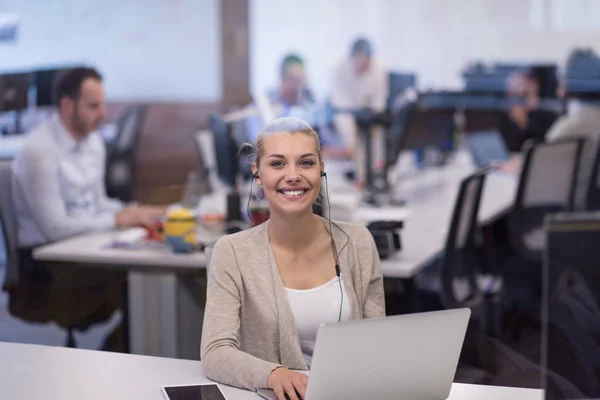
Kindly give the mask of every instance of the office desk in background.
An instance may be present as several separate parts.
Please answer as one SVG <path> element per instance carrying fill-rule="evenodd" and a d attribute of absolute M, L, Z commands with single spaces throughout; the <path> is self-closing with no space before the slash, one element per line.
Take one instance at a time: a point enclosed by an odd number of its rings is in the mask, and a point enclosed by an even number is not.
<path fill-rule="evenodd" d="M 34 252 L 34 258 L 39 260 L 65 262 L 91 265 L 101 268 L 115 268 L 127 270 L 128 277 L 129 337 L 130 352 L 136 354 L 193 359 L 199 359 L 200 350 L 199 346 L 206 284 L 205 279 L 206 258 L 203 252 L 187 254 L 175 254 L 166 248 L 122 249 L 108 246 L 123 233 L 119 231 L 106 231 L 77 236 L 37 248 Z"/>
<path fill-rule="evenodd" d="M 116 353 L 21 344 L 0 343 L 0 388 L 3 398 L 9 399 L 64 400 L 129 400 L 133 399 L 156 400 L 164 400 L 160 387 L 167 385 L 180 385 L 206 383 L 211 382 L 204 375 L 201 361 L 178 360 L 165 358 L 147 357 Z M 535 389 L 526 389 L 460 384 L 454 383 L 448 400 L 543 400 L 543 391 Z M 220 385 L 228 400 L 260 400 L 255 393 L 223 385 Z"/>
<path fill-rule="evenodd" d="M 386 277 L 409 279 L 415 276 L 443 253 L 446 242 L 446 235 L 449 228 L 460 183 L 466 177 L 477 170 L 473 163 L 463 162 L 400 177 L 394 184 L 397 197 L 404 199 L 407 217 L 400 232 L 402 244 L 402 250 L 391 257 L 382 261 L 382 273 Z M 509 211 L 513 205 L 518 183 L 518 175 L 495 171 L 489 173 L 486 179 L 478 219 L 480 226 L 488 225 Z M 337 191 L 332 185 L 330 194 L 333 219 L 349 220 L 356 219 L 360 192 L 348 189 Z"/>
<path fill-rule="evenodd" d="M 21 134 L 18 135 L 0 136 L 0 161 L 9 160 L 14 159 L 20 150 L 24 143 L 25 136 Z"/>

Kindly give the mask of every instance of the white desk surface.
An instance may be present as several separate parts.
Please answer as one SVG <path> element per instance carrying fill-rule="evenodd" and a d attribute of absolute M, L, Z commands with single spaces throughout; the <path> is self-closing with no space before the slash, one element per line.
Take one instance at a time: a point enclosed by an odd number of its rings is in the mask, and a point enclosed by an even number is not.
<path fill-rule="evenodd" d="M 404 221 L 404 226 L 400 233 L 402 245 L 402 250 L 386 260 L 382 260 L 382 272 L 385 277 L 412 278 L 443 252 L 456 198 L 461 180 L 474 171 L 474 167 L 467 165 L 451 166 L 437 171 L 431 171 L 399 181 L 396 188 L 397 193 L 406 200 L 407 217 Z M 518 176 L 501 172 L 490 172 L 486 178 L 478 218 L 481 226 L 490 223 L 511 209 L 518 185 Z M 336 204 L 340 205 L 340 215 L 356 215 L 358 194 L 352 191 L 338 192 L 332 190 L 331 196 L 333 219 L 339 218 L 336 214 Z"/>
<path fill-rule="evenodd" d="M 0 136 L 0 159 L 13 159 L 17 154 L 20 150 L 24 142 L 25 137 L 22 133 L 18 135 Z"/>
<path fill-rule="evenodd" d="M 77 236 L 40 247 L 34 250 L 34 257 L 40 260 L 85 263 L 98 263 L 106 265 L 117 265 L 123 267 L 133 267 L 137 266 L 176 269 L 194 269 L 205 268 L 206 258 L 203 251 L 189 254 L 176 254 L 165 248 L 123 249 L 107 247 L 119 233 L 118 231 L 103 231 Z"/>
<path fill-rule="evenodd" d="M 203 375 L 202 362 L 95 351 L 9 343 L 0 343 L 0 388 L 3 398 L 9 399 L 64 400 L 129 400 L 133 399 L 154 400 L 164 400 L 160 388 L 165 385 L 175 385 L 205 383 L 211 382 Z M 453 384 L 449 400 L 543 400 L 542 390 L 471 385 Z M 228 400 L 260 400 L 255 393 L 221 385 Z"/>
<path fill-rule="evenodd" d="M 474 171 L 473 166 L 450 166 L 438 171 L 431 171 L 417 177 L 400 181 L 397 189 L 402 195 L 406 195 L 408 214 L 404 227 L 401 231 L 402 250 L 391 258 L 382 261 L 382 272 L 385 277 L 400 278 L 412 278 L 443 252 L 456 197 L 461 179 Z M 167 269 L 192 269 L 205 268 L 206 259 L 203 253 L 185 254 L 174 254 L 167 250 L 146 249 L 140 250 L 105 248 L 118 233 L 113 231 L 82 235 L 40 247 L 34 251 L 34 257 L 41 260 L 89 263 L 127 267 L 153 267 Z M 518 180 L 517 176 L 499 172 L 494 172 L 487 175 L 479 216 L 480 224 L 489 223 L 510 209 L 514 201 Z M 336 204 L 341 204 L 355 213 L 356 192 L 339 192 L 331 185 L 332 214 L 335 220 Z"/>

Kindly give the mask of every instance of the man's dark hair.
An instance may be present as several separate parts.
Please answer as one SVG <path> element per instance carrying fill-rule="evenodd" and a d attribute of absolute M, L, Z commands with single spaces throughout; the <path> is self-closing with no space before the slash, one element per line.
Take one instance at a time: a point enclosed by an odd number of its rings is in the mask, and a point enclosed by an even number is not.
<path fill-rule="evenodd" d="M 81 93 L 81 88 L 82 84 L 86 79 L 91 78 L 101 81 L 103 80 L 102 76 L 96 69 L 87 67 L 78 67 L 63 71 L 57 74 L 54 85 L 54 94 L 53 98 L 55 106 L 58 106 L 62 98 L 66 97 L 77 100 Z"/>
<path fill-rule="evenodd" d="M 373 47 L 371 43 L 368 39 L 364 38 L 357 38 L 354 42 L 351 48 L 351 56 L 361 55 L 371 58 L 373 51 Z"/>
<path fill-rule="evenodd" d="M 297 65 L 304 66 L 304 62 L 302 58 L 296 54 L 288 54 L 283 58 L 280 69 L 280 75 L 282 79 L 284 77 L 286 73 L 288 68 L 293 65 Z"/>

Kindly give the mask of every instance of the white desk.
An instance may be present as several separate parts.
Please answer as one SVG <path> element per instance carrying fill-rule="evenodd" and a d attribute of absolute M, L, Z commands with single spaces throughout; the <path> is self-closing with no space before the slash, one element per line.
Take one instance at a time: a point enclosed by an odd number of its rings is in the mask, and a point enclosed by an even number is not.
<path fill-rule="evenodd" d="M 150 357 L 104 352 L 20 344 L 0 343 L 0 388 L 3 398 L 9 399 L 64 400 L 129 400 L 133 399 L 154 400 L 164 400 L 160 390 L 161 386 L 211 382 L 204 376 L 201 362 Z M 540 390 L 472 385 L 454 384 L 448 400 L 542 400 L 544 393 Z M 230 400 L 260 400 L 255 393 L 221 385 L 225 395 Z"/>
<path fill-rule="evenodd" d="M 166 249 L 147 249 L 135 250 L 107 248 L 108 244 L 120 234 L 116 230 L 82 235 L 40 247 L 34 251 L 34 258 L 40 260 L 90 264 L 99 267 L 127 269 L 128 277 L 129 339 L 130 351 L 135 354 L 194 359 L 199 359 L 199 348 L 205 291 L 206 285 L 202 283 L 205 278 L 206 259 L 203 252 L 188 254 L 175 254 Z"/>
<path fill-rule="evenodd" d="M 404 227 L 400 232 L 402 244 L 402 250 L 388 259 L 382 261 L 382 272 L 385 277 L 407 279 L 415 277 L 421 270 L 442 254 L 446 241 L 446 234 L 449 227 L 461 180 L 475 171 L 475 167 L 468 164 L 451 165 L 439 170 L 432 170 L 402 179 L 396 184 L 395 189 L 399 196 L 406 200 L 409 216 L 404 222 Z M 518 183 L 518 176 L 500 172 L 491 172 L 486 178 L 478 217 L 480 225 L 489 224 L 512 208 Z M 333 219 L 351 219 L 355 215 L 360 193 L 351 190 L 342 192 L 332 191 L 331 196 Z"/>
<path fill-rule="evenodd" d="M 446 238 L 453 212 L 459 184 L 459 180 L 449 179 L 443 186 L 436 190 L 437 194 L 412 201 L 408 200 L 407 206 L 411 209 L 411 216 L 407 219 L 401 233 L 403 250 L 390 258 L 382 261 L 382 271 L 385 277 L 410 278 L 415 276 L 424 268 L 443 253 L 446 243 Z M 518 181 L 517 177 L 495 171 L 487 176 L 480 207 L 478 219 L 480 225 L 487 225 L 510 210 L 514 202 Z"/>
<path fill-rule="evenodd" d="M 0 136 L 0 160 L 11 160 L 17 155 L 21 148 L 24 142 L 25 137 L 22 133 L 18 135 Z"/>

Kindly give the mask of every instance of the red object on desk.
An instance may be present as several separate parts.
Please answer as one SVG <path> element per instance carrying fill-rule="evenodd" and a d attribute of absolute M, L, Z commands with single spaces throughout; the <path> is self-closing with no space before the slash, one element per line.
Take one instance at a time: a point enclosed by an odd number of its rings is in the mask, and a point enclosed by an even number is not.
<path fill-rule="evenodd" d="M 152 227 L 146 227 L 147 234 L 146 237 L 147 240 L 151 240 L 161 242 L 163 241 L 163 223 L 160 221 L 156 221 L 153 225 Z"/>

